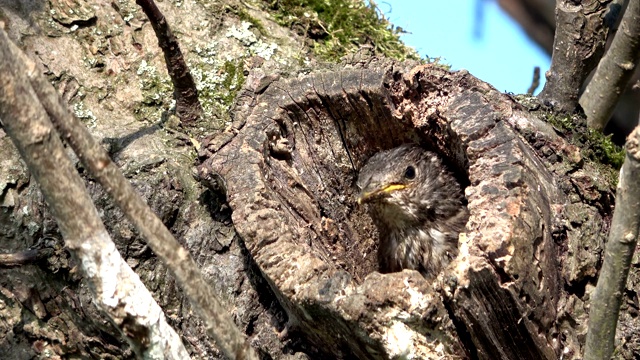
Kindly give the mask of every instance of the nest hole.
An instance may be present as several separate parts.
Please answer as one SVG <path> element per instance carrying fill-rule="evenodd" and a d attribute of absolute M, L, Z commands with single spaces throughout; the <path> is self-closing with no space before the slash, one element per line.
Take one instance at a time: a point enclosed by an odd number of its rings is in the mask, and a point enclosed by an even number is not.
<path fill-rule="evenodd" d="M 440 155 L 447 167 L 458 179 L 463 188 L 468 185 L 468 163 L 462 143 L 450 128 L 446 119 L 437 114 L 411 113 L 400 117 L 387 87 L 359 87 L 353 91 L 348 91 L 348 80 L 341 79 L 344 88 L 333 92 L 328 90 L 326 78 L 313 77 L 307 80 L 293 82 L 285 89 L 278 90 L 289 94 L 289 101 L 279 102 L 279 110 L 266 129 L 267 139 L 264 149 L 267 159 L 264 174 L 266 182 L 276 196 L 288 209 L 293 222 L 307 230 L 306 234 L 295 239 L 300 246 L 308 246 L 311 252 L 327 263 L 350 274 L 356 283 L 360 283 L 366 275 L 378 269 L 377 251 L 378 237 L 377 231 L 364 206 L 359 206 L 356 201 L 359 191 L 355 184 L 360 168 L 374 153 L 408 143 L 417 144 Z"/>

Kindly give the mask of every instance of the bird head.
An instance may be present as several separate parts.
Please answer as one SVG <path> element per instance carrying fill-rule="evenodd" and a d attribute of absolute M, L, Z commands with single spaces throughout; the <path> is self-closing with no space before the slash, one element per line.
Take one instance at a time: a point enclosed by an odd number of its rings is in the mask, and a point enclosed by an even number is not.
<path fill-rule="evenodd" d="M 433 191 L 437 186 L 437 182 L 441 167 L 440 162 L 436 155 L 414 145 L 404 145 L 393 149 L 380 152 L 371 157 L 362 168 L 357 181 L 357 185 L 361 191 L 357 200 L 358 204 L 369 203 L 371 209 L 381 214 L 387 219 L 406 220 L 417 219 L 425 215 L 431 203 L 430 199 Z"/>
<path fill-rule="evenodd" d="M 359 204 L 366 203 L 371 219 L 378 229 L 380 244 L 378 251 L 381 270 L 385 272 L 407 269 L 415 269 L 429 276 L 436 274 L 457 252 L 458 235 L 464 228 L 468 218 L 468 213 L 461 188 L 457 180 L 446 168 L 435 154 L 415 145 L 403 145 L 396 148 L 380 152 L 371 157 L 361 169 L 357 181 L 360 192 L 357 200 Z"/>
<path fill-rule="evenodd" d="M 365 202 L 382 201 L 396 195 L 400 190 L 405 192 L 411 189 L 416 177 L 416 170 L 415 165 L 408 164 L 405 168 L 403 165 L 389 166 L 392 164 L 377 164 L 382 166 L 382 171 L 368 172 L 365 170 L 373 170 L 372 167 L 364 168 L 358 181 L 358 185 L 361 190 L 357 200 L 360 205 Z M 404 168 L 404 172 L 400 173 L 401 168 Z M 366 174 L 366 176 L 361 175 Z"/>

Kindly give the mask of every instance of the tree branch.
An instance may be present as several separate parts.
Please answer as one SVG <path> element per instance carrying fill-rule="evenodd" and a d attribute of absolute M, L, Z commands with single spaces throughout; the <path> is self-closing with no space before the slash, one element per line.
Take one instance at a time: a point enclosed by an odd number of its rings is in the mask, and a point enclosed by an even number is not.
<path fill-rule="evenodd" d="M 616 207 L 614 212 L 603 264 L 596 287 L 591 298 L 588 331 L 586 340 L 584 356 L 584 360 L 594 360 L 609 359 L 613 352 L 616 329 L 621 302 L 626 283 L 640 228 L 640 185 L 637 181 L 640 177 L 640 127 L 636 127 L 627 139 L 626 148 L 626 157 L 620 173 L 620 178 L 616 193 Z"/>
<path fill-rule="evenodd" d="M 19 57 L 25 57 L 9 39 L 5 32 L 0 29 L 0 117 L 3 121 L 4 128 L 18 149 L 29 170 L 39 184 L 43 194 L 55 217 L 68 247 L 78 260 L 96 303 L 119 329 L 140 358 L 188 359 L 189 356 L 176 332 L 166 323 L 164 314 L 140 279 L 121 257 L 105 228 L 95 207 L 72 163 L 66 154 L 64 146 L 30 84 L 26 73 L 37 73 L 34 62 L 24 63 Z"/>
<path fill-rule="evenodd" d="M 571 112 L 575 111 L 578 105 L 578 96 L 582 85 L 590 72 L 595 68 L 603 53 L 609 28 L 605 24 L 605 19 L 604 15 L 610 0 L 581 0 L 577 6 L 576 1 L 566 0 L 557 0 L 556 7 L 556 27 L 551 66 L 546 74 L 547 82 L 539 95 L 540 99 L 552 105 L 556 111 Z"/>
<path fill-rule="evenodd" d="M 32 85 L 44 107 L 61 135 L 70 145 L 91 174 L 101 184 L 143 236 L 152 249 L 170 269 L 188 296 L 194 309 L 206 323 L 208 333 L 216 342 L 226 356 L 231 359 L 258 359 L 255 353 L 248 343 L 244 335 L 235 325 L 233 320 L 201 273 L 188 251 L 180 245 L 165 226 L 133 188 L 110 158 L 108 154 L 94 139 L 83 124 L 62 104 L 55 90 L 44 76 L 36 71 L 30 71 L 29 75 Z M 22 61 L 30 61 L 23 53 Z"/>
<path fill-rule="evenodd" d="M 0 254 L 0 268 L 8 268 L 20 266 L 37 262 L 47 258 L 53 255 L 54 250 L 49 248 L 43 249 L 32 249 L 23 251 L 16 253 L 4 254 Z"/>
<path fill-rule="evenodd" d="M 202 114 L 203 110 L 199 101 L 197 89 L 188 67 L 185 61 L 178 42 L 167 23 L 165 18 L 156 5 L 153 0 L 136 0 L 136 3 L 142 8 L 149 20 L 155 32 L 159 45 L 163 52 L 168 72 L 171 78 L 174 88 L 174 94 L 176 101 L 176 113 L 183 123 L 194 123 Z"/>
<path fill-rule="evenodd" d="M 528 90 L 527 89 L 527 94 L 533 96 L 534 93 L 539 86 L 540 84 L 540 67 L 536 66 L 534 69 L 533 75 L 532 82 Z"/>
<path fill-rule="evenodd" d="M 619 28 L 608 50 L 598 66 L 593 77 L 587 86 L 579 101 L 587 116 L 587 122 L 590 127 L 600 130 L 604 128 L 611 117 L 617 103 L 633 74 L 640 58 L 640 2 L 631 0 L 624 14 Z"/>

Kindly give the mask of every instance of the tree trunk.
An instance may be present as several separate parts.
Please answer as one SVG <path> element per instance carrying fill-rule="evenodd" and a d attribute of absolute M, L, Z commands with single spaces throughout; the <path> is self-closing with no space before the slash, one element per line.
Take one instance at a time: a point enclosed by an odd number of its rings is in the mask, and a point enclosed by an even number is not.
<path fill-rule="evenodd" d="M 243 89 L 236 94 L 231 114 L 204 106 L 208 119 L 198 124 L 207 135 L 200 148 L 199 183 L 192 177 L 194 150 L 182 145 L 191 140 L 168 122 L 156 125 L 170 98 L 166 74 L 151 76 L 149 66 L 162 70 L 162 56 L 149 24 L 142 26 L 142 14 L 120 5 L 94 4 L 95 20 L 83 20 L 76 32 L 49 22 L 50 8 L 2 7 L 10 20 L 9 33 L 47 69 L 61 91 L 105 145 L 138 190 L 197 261 L 215 289 L 222 293 L 236 321 L 265 358 L 390 358 L 404 355 L 416 358 L 537 359 L 579 359 L 586 330 L 588 300 L 598 272 L 612 208 L 613 171 L 594 162 L 543 119 L 554 117 L 531 104 L 527 108 L 464 71 L 451 73 L 435 66 L 370 59 L 365 64 L 343 65 L 280 80 L 275 75 L 293 73 L 289 57 L 299 55 L 294 35 L 257 11 L 248 10 L 284 45 L 262 65 L 228 28 L 242 29 L 239 18 L 220 18 L 219 9 L 185 2 L 179 8 L 166 1 L 159 4 L 193 62 L 201 61 L 194 71 L 212 78 L 222 68 L 236 72 L 230 83 L 248 73 Z M 0 270 L 0 351 L 9 358 L 24 359 L 41 356 L 134 357 L 114 327 L 102 320 L 61 244 L 60 236 L 35 184 L 28 175 L 9 139 L 0 132 L 0 235 L 3 253 L 19 252 L 37 243 L 57 250 L 47 262 Z M 355 181 L 359 167 L 375 152 L 412 141 L 439 153 L 464 186 L 471 217 L 460 239 L 460 255 L 433 281 L 414 271 L 386 274 L 376 272 L 377 233 L 364 208 L 357 205 Z M 102 191 L 88 178 L 87 185 L 119 250 L 153 293 L 194 358 L 221 358 L 171 276 Z M 636 324 L 640 261 L 635 258 L 618 333 L 620 358 L 631 359 L 640 354 L 640 335 Z M 212 41 L 214 69 L 198 67 L 210 65 L 195 48 L 203 49 Z M 38 23 L 43 35 L 25 37 L 32 23 Z M 238 61 L 223 60 L 236 53 Z"/>
<path fill-rule="evenodd" d="M 585 300 L 597 271 L 611 209 L 612 190 L 604 179 L 611 179 L 612 172 L 600 172 L 581 156 L 578 148 L 559 136 L 550 125 L 539 120 L 540 113 L 529 112 L 513 100 L 465 72 L 450 73 L 435 66 L 379 62 L 367 66 L 311 74 L 301 79 L 276 82 L 235 117 L 237 122 L 227 131 L 235 136 L 218 150 L 212 138 L 212 157 L 201 167 L 201 175 L 216 173 L 223 177 L 236 229 L 287 311 L 290 325 L 302 332 L 317 346 L 346 358 L 385 358 L 407 354 L 421 358 L 437 358 L 444 355 L 488 359 L 554 359 L 561 356 L 580 357 L 586 326 Z M 357 189 L 353 185 L 358 169 L 372 153 L 408 142 L 416 142 L 441 154 L 465 185 L 471 216 L 465 233 L 460 236 L 460 255 L 435 282 L 427 282 L 414 271 L 382 275 L 375 273 L 375 234 L 370 220 L 356 204 Z"/>

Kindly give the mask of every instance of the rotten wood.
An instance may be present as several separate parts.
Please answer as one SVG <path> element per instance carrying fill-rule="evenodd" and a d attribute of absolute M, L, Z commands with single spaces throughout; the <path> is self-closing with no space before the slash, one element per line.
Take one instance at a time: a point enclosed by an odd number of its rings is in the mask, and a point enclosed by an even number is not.
<path fill-rule="evenodd" d="M 552 127 L 508 97 L 465 72 L 450 73 L 436 67 L 381 62 L 366 68 L 321 72 L 298 79 L 274 82 L 265 92 L 243 103 L 230 130 L 203 144 L 210 156 L 199 169 L 201 177 L 225 186 L 236 229 L 290 316 L 289 324 L 316 345 L 341 358 L 388 358 L 407 353 L 422 358 L 445 356 L 487 359 L 548 359 L 581 357 L 585 329 L 575 324 L 586 324 L 585 294 L 599 265 L 604 235 L 611 209 L 612 188 L 584 176 L 597 170 L 580 156 L 580 150 L 558 135 Z M 460 236 L 460 255 L 433 284 L 411 271 L 382 275 L 375 272 L 376 234 L 368 216 L 356 204 L 357 189 L 353 185 L 359 167 L 375 152 L 413 141 L 440 154 L 465 185 L 471 216 L 465 233 Z M 403 348 L 396 339 L 409 339 Z M 249 87 L 260 80 L 249 78 Z"/>
<path fill-rule="evenodd" d="M 254 180 L 268 199 L 243 204 L 235 200 L 232 210 L 222 194 L 227 180 L 233 189 L 229 198 L 237 198 L 239 178 L 250 176 L 234 169 L 235 178 L 209 172 L 205 182 L 212 190 L 205 189 L 192 179 L 193 152 L 161 129 L 132 115 L 141 103 L 135 70 L 142 56 L 159 69 L 162 62 L 152 55 L 157 41 L 133 4 L 94 3 L 95 25 L 69 32 L 49 20 L 49 7 L 29 10 L 44 33 L 37 35 L 12 10 L 4 7 L 11 33 L 72 105 L 83 105 L 99 118 L 91 129 L 142 196 L 194 258 L 209 282 L 227 296 L 221 299 L 251 343 L 266 359 L 385 358 L 393 354 L 434 355 L 457 358 L 498 358 L 524 352 L 513 348 L 515 342 L 536 353 L 563 359 L 581 359 L 590 296 L 599 268 L 611 210 L 611 186 L 601 167 L 583 156 L 585 148 L 571 145 L 543 120 L 553 115 L 538 110 L 539 104 L 521 105 L 468 74 L 421 68 L 410 71 L 415 64 L 390 64 L 362 59 L 367 68 L 340 65 L 322 72 L 297 74 L 283 54 L 309 54 L 312 68 L 321 68 L 292 31 L 276 27 L 272 17 L 249 10 L 278 39 L 286 39 L 270 61 L 242 69 L 251 72 L 231 111 L 233 122 L 225 133 L 214 130 L 201 156 L 213 156 L 218 164 L 226 160 L 258 176 Z M 381 275 L 375 271 L 376 235 L 365 211 L 352 203 L 356 170 L 372 153 L 402 142 L 416 141 L 442 154 L 465 184 L 473 216 L 460 242 L 461 256 L 437 281 L 426 282 L 415 271 Z M 135 356 L 122 337 L 99 311 L 76 269 L 77 263 L 57 253 L 45 264 L 0 270 L 1 334 L 11 334 L 0 342 L 0 350 L 7 358 L 52 356 L 88 358 L 97 356 L 131 360 Z M 223 357 L 192 310 L 172 275 L 94 180 L 87 177 L 87 185 L 118 248 L 160 304 L 193 358 L 218 360 Z M 0 133 L 0 233 L 6 253 L 31 247 L 42 236 L 60 237 L 40 193 L 7 137 Z M 226 37 L 224 29 L 241 26 L 241 19 L 198 1 L 162 8 L 184 40 L 187 52 L 211 42 L 224 49 L 240 62 L 247 58 L 240 41 Z M 640 260 L 636 256 L 624 294 L 616 353 L 623 359 L 637 359 L 640 349 L 637 321 Z M 245 215 L 256 222 L 254 229 L 265 233 L 282 224 L 312 238 L 269 238 L 258 244 Z M 277 265 L 306 252 L 311 260 L 321 256 L 316 270 L 279 271 Z M 287 117 L 262 118 L 258 111 L 267 100 L 280 102 Z M 290 173 L 304 154 L 314 172 Z M 85 55 L 103 65 L 87 72 Z M 277 254 L 273 242 L 296 241 Z M 246 239 L 238 235 L 230 217 L 234 218 Z M 52 49 L 69 55 L 62 62 Z M 224 149 L 227 145 L 243 150 L 238 154 Z M 308 283 L 301 276 L 307 271 L 312 275 Z M 315 197 L 318 203 L 295 201 Z M 238 146 L 239 138 L 252 146 Z M 88 38 L 97 50 L 81 41 Z M 351 159 L 341 149 L 346 143 Z M 263 136 L 265 128 L 276 138 Z M 244 163 L 247 154 L 256 163 Z M 279 217 L 283 211 L 296 218 Z M 24 298 L 37 298 L 33 306 Z M 104 31 L 117 27 L 122 33 Z M 351 341 L 343 335 L 355 333 Z"/>

